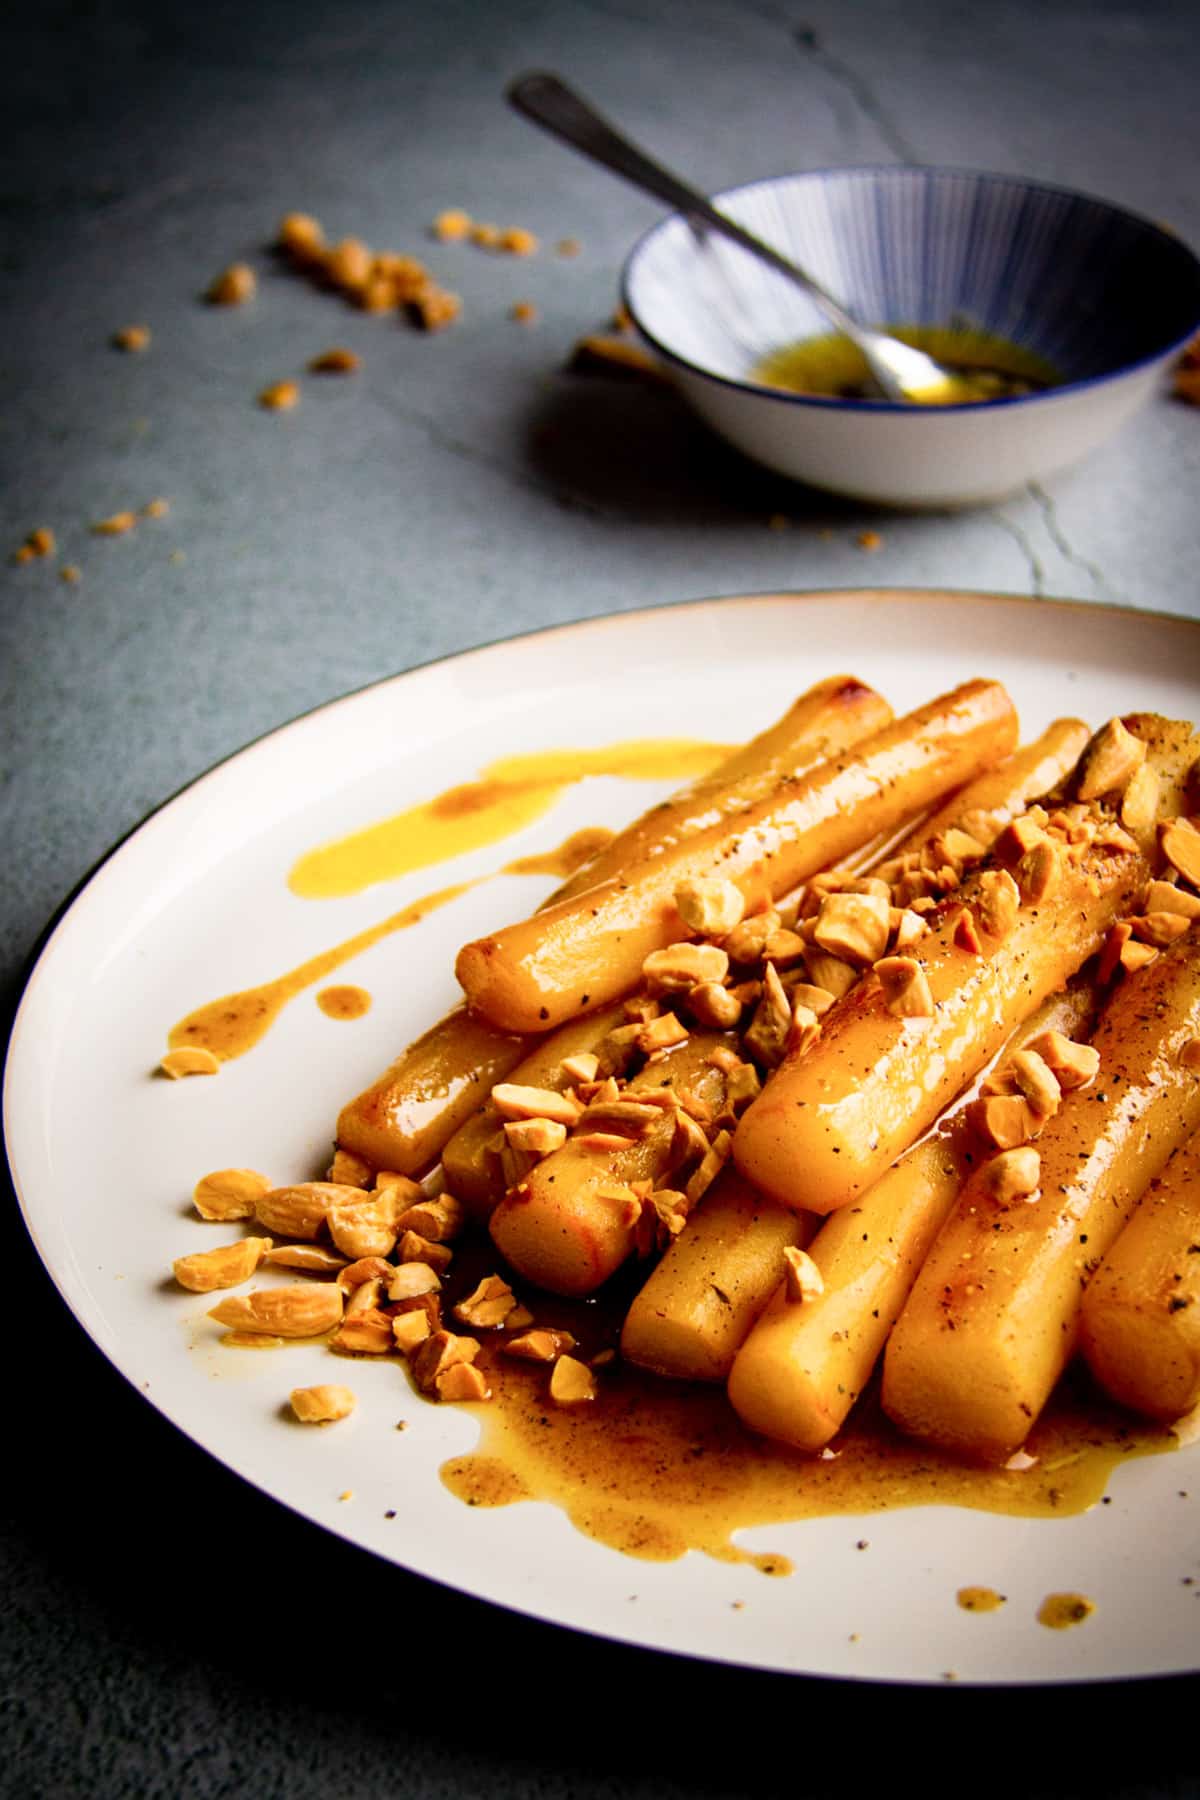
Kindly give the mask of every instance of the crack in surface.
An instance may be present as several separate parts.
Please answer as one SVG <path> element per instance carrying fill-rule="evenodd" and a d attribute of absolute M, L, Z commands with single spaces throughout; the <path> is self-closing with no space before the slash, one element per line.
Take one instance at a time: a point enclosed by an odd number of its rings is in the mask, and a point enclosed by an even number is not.
<path fill-rule="evenodd" d="M 1113 601 L 1122 601 L 1124 596 L 1112 586 L 1100 565 L 1075 550 L 1066 535 L 1058 518 L 1056 504 L 1051 495 L 1037 481 L 1027 484 L 1028 493 L 1040 510 L 1048 534 L 1055 547 L 1068 563 L 1084 572 L 1089 577 L 1096 597 Z"/>
<path fill-rule="evenodd" d="M 791 41 L 801 54 L 808 57 L 848 94 L 865 118 L 871 122 L 895 157 L 904 165 L 915 166 L 923 160 L 885 107 L 866 78 L 857 71 L 847 59 L 827 48 L 814 28 L 806 24 L 787 22 Z"/>
<path fill-rule="evenodd" d="M 481 450 L 476 446 L 451 434 L 425 413 L 406 407 L 377 393 L 372 396 L 373 403 L 403 424 L 420 430 L 434 448 L 456 459 L 487 470 L 515 488 L 550 500 L 563 509 L 584 513 L 599 520 L 614 520 L 617 515 L 583 495 L 555 485 L 514 467 L 503 459 Z"/>
<path fill-rule="evenodd" d="M 1045 581 L 1045 571 L 1027 534 L 1012 520 L 1001 512 L 993 510 L 990 514 L 991 520 L 1014 540 L 1024 555 L 1028 564 L 1031 596 L 1035 598 L 1044 598 L 1046 594 Z"/>

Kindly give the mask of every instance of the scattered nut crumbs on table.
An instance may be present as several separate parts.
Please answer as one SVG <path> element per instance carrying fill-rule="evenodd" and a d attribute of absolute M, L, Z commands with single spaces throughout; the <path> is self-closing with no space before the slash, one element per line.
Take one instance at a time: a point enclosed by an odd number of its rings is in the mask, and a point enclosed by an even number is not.
<path fill-rule="evenodd" d="M 362 310 L 379 314 L 404 310 L 411 322 L 427 330 L 439 330 L 453 321 L 461 311 L 461 298 L 440 286 L 426 266 L 416 258 L 390 251 L 374 251 L 360 239 L 348 236 L 335 245 L 327 245 L 323 228 L 315 218 L 301 213 L 288 213 L 280 224 L 276 248 L 295 269 L 326 288 L 334 288 Z"/>
<path fill-rule="evenodd" d="M 357 372 L 361 366 L 361 358 L 352 350 L 342 347 L 331 347 L 313 358 L 308 365 L 310 373 L 321 374 L 347 374 Z"/>
<path fill-rule="evenodd" d="M 297 381 L 286 379 L 271 383 L 258 394 L 258 403 L 262 408 L 272 411 L 291 411 L 298 405 L 300 400 L 300 389 Z"/>
<path fill-rule="evenodd" d="M 54 532 L 49 527 L 39 527 L 30 531 L 25 540 L 13 554 L 12 561 L 19 565 L 52 556 L 56 548 L 56 540 Z"/>
<path fill-rule="evenodd" d="M 884 540 L 880 532 L 872 529 L 864 529 L 857 534 L 856 542 L 859 548 L 868 553 L 875 553 L 882 549 Z"/>
<path fill-rule="evenodd" d="M 257 278 L 253 269 L 246 263 L 236 263 L 227 267 L 214 280 L 207 291 L 207 298 L 210 304 L 225 306 L 239 306 L 253 299 L 257 290 Z"/>
<path fill-rule="evenodd" d="M 149 326 L 137 324 L 124 327 L 115 332 L 112 339 L 113 346 L 125 352 L 136 353 L 145 351 L 151 343 L 151 332 Z"/>

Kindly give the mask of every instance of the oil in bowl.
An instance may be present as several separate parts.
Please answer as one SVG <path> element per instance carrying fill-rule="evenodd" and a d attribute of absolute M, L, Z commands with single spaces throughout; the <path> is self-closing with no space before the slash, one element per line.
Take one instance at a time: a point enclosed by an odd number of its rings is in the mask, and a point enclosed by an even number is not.
<path fill-rule="evenodd" d="M 950 388 L 913 401 L 925 405 L 966 404 L 1027 396 L 1060 384 L 1062 376 L 1041 357 L 996 334 L 966 328 L 903 325 L 883 327 L 893 337 L 932 356 L 956 378 Z M 761 385 L 813 397 L 855 401 L 879 400 L 864 355 L 850 339 L 835 331 L 789 343 L 761 358 L 751 371 L 751 379 Z"/>

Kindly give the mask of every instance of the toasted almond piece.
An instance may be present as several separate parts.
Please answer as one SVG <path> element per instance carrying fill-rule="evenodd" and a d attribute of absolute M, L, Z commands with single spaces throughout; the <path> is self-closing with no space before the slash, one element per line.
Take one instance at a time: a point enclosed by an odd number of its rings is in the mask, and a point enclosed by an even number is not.
<path fill-rule="evenodd" d="M 121 328 L 114 333 L 112 341 L 115 347 L 130 353 L 141 353 L 149 347 L 151 340 L 151 329 L 144 325 L 136 324 Z"/>
<path fill-rule="evenodd" d="M 729 956 L 726 950 L 711 944 L 680 942 L 653 952 L 643 961 L 643 972 L 652 994 L 687 991 L 705 982 L 723 982 L 728 972 Z"/>
<path fill-rule="evenodd" d="M 367 1195 L 356 1189 L 342 1190 L 352 1198 L 338 1197 L 330 1203 L 325 1222 L 336 1247 L 350 1257 L 358 1259 L 369 1256 L 385 1257 L 391 1253 L 400 1234 L 398 1221 L 404 1208 L 404 1198 L 397 1189 L 388 1187 Z"/>
<path fill-rule="evenodd" d="M 575 1124 L 580 1116 L 581 1108 L 569 1095 L 552 1090 L 511 1083 L 501 1083 L 492 1088 L 491 1099 L 502 1120 L 510 1120 L 544 1118 L 561 1123 L 569 1127 Z"/>
<path fill-rule="evenodd" d="M 539 1362 L 552 1362 L 565 1351 L 575 1348 L 575 1340 L 570 1332 L 553 1328 L 537 1328 L 523 1332 L 520 1336 L 508 1339 L 501 1347 L 504 1354 L 518 1359 Z"/>
<path fill-rule="evenodd" d="M 1024 1095 L 1041 1119 L 1049 1118 L 1057 1111 L 1061 1100 L 1061 1087 L 1053 1071 L 1037 1051 L 1028 1046 L 1012 1054 L 1008 1064 L 1019 1092 Z"/>
<path fill-rule="evenodd" d="M 371 1256 L 353 1261 L 344 1266 L 337 1275 L 337 1284 L 347 1295 L 372 1280 L 389 1281 L 395 1272 L 393 1265 L 384 1257 Z"/>
<path fill-rule="evenodd" d="M 752 1063 L 742 1063 L 737 1069 L 730 1072 L 726 1084 L 726 1104 L 736 1114 L 738 1110 L 751 1102 L 761 1092 L 762 1083 L 757 1071 Z"/>
<path fill-rule="evenodd" d="M 343 1294 L 335 1284 L 302 1283 L 283 1287 L 256 1290 L 245 1296 L 231 1296 L 210 1310 L 209 1316 L 233 1330 L 260 1331 L 288 1338 L 315 1337 L 331 1329 L 341 1321 L 343 1310 Z"/>
<path fill-rule="evenodd" d="M 1051 839 L 1044 839 L 1032 847 L 1017 863 L 1015 874 L 1022 901 L 1027 904 L 1037 904 L 1050 897 L 1060 885 L 1062 876 L 1062 851 Z"/>
<path fill-rule="evenodd" d="M 1157 814 L 1161 785 L 1159 774 L 1152 764 L 1144 762 L 1133 773 L 1122 796 L 1120 819 L 1123 826 L 1132 832 L 1146 831 L 1153 823 Z"/>
<path fill-rule="evenodd" d="M 290 1398 L 290 1404 L 297 1419 L 304 1423 L 322 1424 L 336 1422 L 348 1417 L 355 1409 L 357 1402 L 355 1394 L 347 1387 L 335 1384 L 319 1384 L 293 1389 Z"/>
<path fill-rule="evenodd" d="M 361 358 L 352 350 L 339 346 L 334 346 L 312 358 L 308 365 L 310 372 L 318 374 L 346 374 L 357 372 L 361 366 Z"/>
<path fill-rule="evenodd" d="M 932 1017 L 934 1010 L 933 998 L 924 969 L 913 958 L 905 956 L 882 957 L 873 967 L 882 989 L 886 1006 L 896 1016 L 908 1018 Z"/>
<path fill-rule="evenodd" d="M 721 1130 L 716 1135 L 697 1168 L 687 1183 L 685 1193 L 689 1209 L 695 1205 L 715 1179 L 728 1160 L 732 1149 L 732 1137 L 729 1131 Z"/>
<path fill-rule="evenodd" d="M 172 1266 L 175 1279 L 180 1286 L 192 1292 L 204 1293 L 237 1286 L 254 1274 L 271 1246 L 270 1238 L 246 1237 L 231 1244 L 183 1256 L 175 1260 Z"/>
<path fill-rule="evenodd" d="M 1096 848 L 1136 852 L 1139 847 L 1135 839 L 1121 826 L 1111 819 L 1102 819 L 1097 824 L 1092 834 L 1091 841 Z"/>
<path fill-rule="evenodd" d="M 790 1056 L 807 1053 L 821 1036 L 821 1024 L 815 1012 L 805 1005 L 793 1000 L 792 1016 L 785 1044 L 785 1053 Z"/>
<path fill-rule="evenodd" d="M 1193 922 L 1186 914 L 1169 911 L 1155 911 L 1139 916 L 1132 921 L 1133 935 L 1142 942 L 1163 949 L 1188 932 Z"/>
<path fill-rule="evenodd" d="M 787 1300 L 793 1303 L 803 1303 L 820 1297 L 825 1291 L 824 1281 L 816 1262 L 803 1250 L 788 1245 L 783 1251 L 784 1263 L 784 1287 Z"/>
<path fill-rule="evenodd" d="M 399 1236 L 394 1252 L 397 1263 L 424 1262 L 440 1274 L 444 1274 L 453 1261 L 454 1253 L 451 1245 L 426 1239 L 413 1230 L 405 1230 Z"/>
<path fill-rule="evenodd" d="M 1096 1077 L 1100 1062 L 1099 1052 L 1091 1045 L 1078 1043 L 1059 1031 L 1050 1030 L 1039 1035 L 1026 1046 L 1027 1050 L 1037 1053 L 1054 1073 L 1061 1089 L 1068 1091 L 1086 1086 Z"/>
<path fill-rule="evenodd" d="M 221 1065 L 219 1059 L 207 1047 L 189 1046 L 169 1050 L 160 1060 L 159 1066 L 162 1072 L 172 1080 L 199 1075 L 214 1075 L 219 1072 Z"/>
<path fill-rule="evenodd" d="M 428 1263 L 413 1261 L 401 1265 L 390 1272 L 388 1292 L 390 1301 L 399 1301 L 439 1291 L 441 1284 L 438 1274 Z"/>
<path fill-rule="evenodd" d="M 223 1333 L 219 1340 L 222 1347 L 240 1349 L 273 1349 L 283 1347 L 287 1340 L 282 1336 L 260 1331 L 244 1330 L 231 1330 Z"/>
<path fill-rule="evenodd" d="M 772 964 L 765 965 L 762 995 L 753 1020 L 743 1039 L 744 1048 L 767 1067 L 775 1067 L 782 1061 L 792 1021 L 792 1002 Z"/>
<path fill-rule="evenodd" d="M 461 1362 L 452 1365 L 436 1377 L 434 1385 L 439 1399 L 448 1402 L 468 1403 L 486 1401 L 491 1398 L 491 1390 L 481 1370 L 469 1363 Z"/>
<path fill-rule="evenodd" d="M 1189 1039 L 1181 1046 L 1178 1057 L 1179 1062 L 1184 1068 L 1200 1071 L 1200 1038 L 1193 1037 Z"/>
<path fill-rule="evenodd" d="M 1010 822 L 999 835 L 992 846 L 994 856 L 1003 863 L 1016 863 L 1046 837 L 1047 814 L 1041 807 L 1033 807 Z"/>
<path fill-rule="evenodd" d="M 956 946 L 976 955 L 982 954 L 982 944 L 971 907 L 964 906 L 958 915 L 954 933 L 954 942 Z"/>
<path fill-rule="evenodd" d="M 213 281 L 208 290 L 207 299 L 212 305 L 235 306 L 246 303 L 255 296 L 257 289 L 257 278 L 253 268 L 243 262 L 228 265 Z"/>
<path fill-rule="evenodd" d="M 352 1152 L 336 1147 L 328 1174 L 328 1180 L 337 1185 L 368 1189 L 373 1185 L 374 1175 L 370 1164 L 363 1158 Z"/>
<path fill-rule="evenodd" d="M 1040 1180 L 1041 1161 L 1039 1152 L 1030 1146 L 1021 1146 L 1005 1150 L 988 1162 L 981 1173 L 984 1189 L 996 1200 L 1003 1203 L 1019 1198 L 1027 1200 L 1036 1194 Z"/>
<path fill-rule="evenodd" d="M 517 1303 L 510 1285 L 499 1275 L 488 1275 L 481 1280 L 471 1294 L 453 1308 L 454 1317 L 462 1323 L 481 1329 L 496 1329 L 502 1327 Z"/>
<path fill-rule="evenodd" d="M 764 958 L 768 960 L 777 968 L 791 968 L 802 960 L 805 955 L 807 946 L 806 938 L 796 931 L 782 927 L 769 935 L 764 946 Z"/>
<path fill-rule="evenodd" d="M 635 1048 L 648 1057 L 686 1042 L 689 1035 L 689 1029 L 674 1012 L 668 1012 L 644 1024 L 639 1030 L 634 1040 Z"/>
<path fill-rule="evenodd" d="M 1200 896 L 1191 893 L 1170 881 L 1159 879 L 1149 882 L 1144 898 L 1142 910 L 1146 915 L 1157 911 L 1172 912 L 1186 916 L 1190 920 L 1200 919 Z"/>
<path fill-rule="evenodd" d="M 572 1141 L 576 1146 L 589 1150 L 599 1152 L 619 1151 L 628 1147 L 630 1140 L 627 1135 L 609 1130 L 589 1130 L 580 1132 L 574 1135 Z"/>
<path fill-rule="evenodd" d="M 522 256 L 534 255 L 539 247 L 536 235 L 525 227 L 510 226 L 502 229 L 499 240 L 498 248 L 510 254 Z"/>
<path fill-rule="evenodd" d="M 389 1354 L 396 1348 L 391 1315 L 377 1308 L 370 1308 L 346 1317 L 331 1339 L 331 1347 L 345 1353 L 376 1355 Z"/>
<path fill-rule="evenodd" d="M 829 993 L 835 1000 L 843 998 L 855 984 L 859 977 L 859 970 L 842 959 L 833 955 L 819 952 L 810 952 L 807 958 L 807 970 L 811 983 Z"/>
<path fill-rule="evenodd" d="M 367 1279 L 349 1291 L 345 1307 L 345 1317 L 349 1318 L 376 1309 L 382 1298 L 385 1278 L 381 1275 Z"/>
<path fill-rule="evenodd" d="M 573 1083 L 594 1081 L 599 1073 L 600 1063 L 599 1057 L 594 1052 L 580 1052 L 573 1056 L 564 1058 L 560 1066 L 563 1077 L 568 1081 Z"/>
<path fill-rule="evenodd" d="M 471 217 L 459 207 L 442 210 L 435 218 L 430 228 L 432 235 L 442 241 L 456 241 L 466 239 L 471 232 L 473 224 Z"/>
<path fill-rule="evenodd" d="M 311 1273 L 338 1273 L 347 1265 L 347 1257 L 314 1243 L 297 1243 L 276 1246 L 269 1250 L 263 1258 L 264 1263 L 292 1268 Z"/>
<path fill-rule="evenodd" d="M 316 219 L 300 213 L 288 213 L 281 222 L 277 240 L 280 248 L 299 262 L 309 262 L 323 255 L 325 248 L 325 238 L 322 228 Z"/>
<path fill-rule="evenodd" d="M 691 989 L 687 996 L 687 1008 L 698 1024 L 718 1029 L 730 1029 L 737 1024 L 741 1017 L 743 1009 L 742 1004 L 730 990 L 716 982 L 700 983 Z"/>
<path fill-rule="evenodd" d="M 732 962 L 742 964 L 754 964 L 763 956 L 766 941 L 781 925 L 781 915 L 772 908 L 743 919 L 725 938 L 722 947 Z"/>
<path fill-rule="evenodd" d="M 325 273 L 332 283 L 346 291 L 353 293 L 365 287 L 373 272 L 374 259 L 370 250 L 362 241 L 352 237 L 347 237 L 329 251 L 325 260 Z"/>
<path fill-rule="evenodd" d="M 1144 762 L 1147 750 L 1146 743 L 1132 734 L 1119 718 L 1111 718 L 1093 737 L 1085 749 L 1080 760 L 1076 792 L 1079 799 L 1086 802 L 1117 790 L 1124 790 L 1136 771 Z"/>
<path fill-rule="evenodd" d="M 1195 888 L 1200 888 L 1200 833 L 1192 819 L 1180 818 L 1170 821 L 1160 829 L 1160 847 L 1168 863 L 1187 881 Z"/>
<path fill-rule="evenodd" d="M 639 1137 L 660 1121 L 664 1110 L 673 1110 L 673 1095 L 666 1092 L 666 1107 L 657 1103 L 643 1102 L 630 1098 L 621 1098 L 594 1102 L 585 1109 L 580 1120 L 580 1127 L 586 1130 L 613 1131 L 627 1137 Z"/>
<path fill-rule="evenodd" d="M 927 922 L 919 913 L 907 907 L 902 909 L 895 909 L 895 918 L 889 914 L 891 929 L 891 949 L 893 953 L 901 953 L 926 934 L 929 928 Z"/>
<path fill-rule="evenodd" d="M 311 1240 L 316 1238 L 325 1222 L 331 1208 L 335 1203 L 362 1199 L 362 1192 L 356 1188 L 328 1182 L 311 1182 L 291 1185 L 271 1190 L 259 1198 L 256 1207 L 257 1220 L 274 1234 L 288 1238 Z"/>
<path fill-rule="evenodd" d="M 1132 937 L 1132 923 L 1126 920 L 1118 920 L 1110 927 L 1101 950 L 1097 966 L 1097 980 L 1100 985 L 1106 985 L 1122 964 L 1124 949 Z"/>
<path fill-rule="evenodd" d="M 1000 1150 L 1015 1148 L 1027 1143 L 1035 1136 L 1042 1122 L 1026 1098 L 1019 1094 L 986 1096 L 971 1102 L 965 1110 L 970 1126 L 982 1140 Z"/>
<path fill-rule="evenodd" d="M 431 1242 L 442 1243 L 450 1242 L 460 1236 L 465 1226 L 466 1214 L 461 1202 L 450 1192 L 444 1191 L 434 1198 L 422 1198 L 401 1213 L 397 1222 L 401 1230 L 412 1230 Z"/>
<path fill-rule="evenodd" d="M 277 411 L 286 411 L 294 409 L 300 402 L 300 389 L 298 383 L 288 378 L 269 384 L 258 393 L 258 403 L 263 409 Z"/>
<path fill-rule="evenodd" d="M 192 1197 L 196 1209 L 202 1218 L 212 1221 L 228 1221 L 253 1217 L 258 1200 L 272 1188 L 269 1178 L 252 1169 L 233 1168 L 210 1172 L 196 1183 Z"/>
<path fill-rule="evenodd" d="M 394 1316 L 391 1321 L 395 1345 L 405 1355 L 411 1354 L 431 1333 L 432 1328 L 428 1315 L 423 1311 L 411 1311 Z"/>
<path fill-rule="evenodd" d="M 1119 956 L 1122 968 L 1129 974 L 1146 967 L 1156 959 L 1159 953 L 1158 949 L 1146 943 L 1136 941 L 1131 938 L 1122 945 Z"/>
<path fill-rule="evenodd" d="M 568 1354 L 562 1354 L 557 1359 L 552 1370 L 550 1380 L 550 1397 L 557 1405 L 566 1406 L 589 1403 L 594 1400 L 596 1392 L 595 1378 L 588 1366 Z"/>
<path fill-rule="evenodd" d="M 886 951 L 890 928 L 890 900 L 885 894 L 844 892 L 829 895 L 821 904 L 813 934 L 814 941 L 821 950 L 860 968 L 872 964 Z"/>
<path fill-rule="evenodd" d="M 474 1362 L 479 1350 L 479 1340 L 440 1329 L 431 1333 L 412 1353 L 410 1363 L 413 1376 L 419 1388 L 426 1392 L 434 1392 L 438 1377 L 456 1364 Z"/>
<path fill-rule="evenodd" d="M 689 879 L 675 889 L 674 902 L 681 919 L 687 928 L 702 936 L 717 938 L 724 937 L 740 923 L 745 913 L 745 898 L 740 888 L 731 881 L 713 877 Z"/>
<path fill-rule="evenodd" d="M 525 1153 L 532 1158 L 539 1159 L 553 1152 L 565 1143 L 567 1135 L 567 1126 L 560 1121 L 543 1118 L 533 1118 L 508 1121 L 503 1127 L 506 1140 L 513 1149 Z"/>

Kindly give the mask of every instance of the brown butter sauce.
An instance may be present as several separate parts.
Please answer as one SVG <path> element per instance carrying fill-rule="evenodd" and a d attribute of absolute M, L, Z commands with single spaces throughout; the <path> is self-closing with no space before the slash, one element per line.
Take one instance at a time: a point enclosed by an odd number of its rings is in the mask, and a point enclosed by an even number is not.
<path fill-rule="evenodd" d="M 1176 1449 L 1169 1431 L 1144 1425 L 1106 1403 L 1074 1372 L 1065 1380 L 1026 1445 L 1034 1466 L 1021 1470 L 976 1467 L 901 1436 L 882 1414 L 874 1387 L 860 1401 L 828 1454 L 814 1457 L 748 1433 L 729 1406 L 723 1388 L 663 1380 L 617 1360 L 596 1368 L 597 1399 L 574 1408 L 559 1408 L 548 1397 L 549 1368 L 506 1357 L 495 1340 L 485 1342 L 479 1362 L 492 1388 L 492 1400 L 472 1407 L 482 1429 L 478 1449 L 448 1461 L 440 1471 L 445 1487 L 471 1507 L 496 1507 L 527 1499 L 558 1505 L 581 1533 L 630 1556 L 665 1563 L 694 1550 L 777 1577 L 794 1571 L 789 1557 L 777 1551 L 750 1552 L 733 1541 L 740 1531 L 825 1516 L 865 1514 L 923 1505 L 952 1505 L 1019 1517 L 1058 1517 L 1081 1513 L 1101 1501 L 1113 1467 L 1132 1458 Z M 589 1359 L 615 1344 L 631 1292 L 575 1304 L 538 1296 L 531 1302 L 539 1323 L 565 1327 L 579 1339 L 575 1355 Z"/>
<path fill-rule="evenodd" d="M 728 754 L 729 746 L 688 739 L 626 741 L 598 748 L 530 753 L 491 764 L 480 781 L 452 788 L 423 804 L 301 856 L 288 879 L 293 892 L 310 900 L 343 896 L 499 840 L 543 815 L 567 788 L 590 774 L 649 780 L 686 780 L 706 773 Z M 518 858 L 493 872 L 428 893 L 373 925 L 275 978 L 199 1006 L 173 1025 L 168 1034 L 169 1048 L 204 1047 L 225 1062 L 244 1055 L 260 1042 L 292 999 L 392 933 L 405 930 L 495 875 L 548 875 L 566 880 L 613 836 L 607 828 L 589 827 L 571 833 L 560 845 L 544 853 Z"/>

